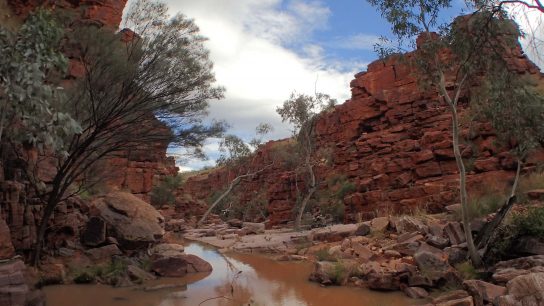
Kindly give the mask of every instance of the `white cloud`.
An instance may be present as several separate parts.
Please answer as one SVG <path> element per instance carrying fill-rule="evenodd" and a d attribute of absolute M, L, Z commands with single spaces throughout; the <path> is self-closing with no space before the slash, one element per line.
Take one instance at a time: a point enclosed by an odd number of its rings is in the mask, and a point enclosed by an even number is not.
<path fill-rule="evenodd" d="M 327 63 L 322 55 L 324 51 L 318 46 L 307 43 L 313 31 L 327 27 L 330 10 L 319 1 L 243 0 L 230 1 L 218 0 L 167 0 L 171 13 L 181 13 L 195 20 L 203 35 L 209 38 L 207 45 L 210 51 L 218 84 L 227 88 L 225 100 L 211 102 L 210 117 L 227 120 L 232 126 L 230 132 L 249 140 L 258 123 L 265 122 L 272 124 L 275 129 L 269 136 L 270 140 L 291 136 L 290 127 L 281 123 L 281 119 L 274 110 L 294 91 L 310 94 L 314 93 L 317 79 L 317 90 L 329 94 L 340 102 L 349 98 L 350 94 L 349 84 L 356 70 L 348 72 L 339 69 L 338 63 Z M 194 169 L 213 164 L 213 160 L 204 162 L 192 160 L 184 167 Z M 205 151 L 213 157 L 217 156 L 217 140 L 210 142 Z M 295 43 L 303 45 L 302 56 L 284 46 Z"/>
<path fill-rule="evenodd" d="M 542 69 L 544 69 L 544 14 L 536 9 L 530 9 L 523 5 L 519 4 L 509 4 L 506 8 L 520 26 L 525 35 L 521 40 L 522 47 L 530 59 Z M 528 4 L 535 4 L 534 0 L 528 0 Z"/>
<path fill-rule="evenodd" d="M 330 43 L 329 43 L 331 47 L 342 49 L 363 50 L 373 50 L 375 44 L 380 43 L 380 37 L 375 35 L 360 33 L 348 37 L 344 37 L 338 38 Z"/>

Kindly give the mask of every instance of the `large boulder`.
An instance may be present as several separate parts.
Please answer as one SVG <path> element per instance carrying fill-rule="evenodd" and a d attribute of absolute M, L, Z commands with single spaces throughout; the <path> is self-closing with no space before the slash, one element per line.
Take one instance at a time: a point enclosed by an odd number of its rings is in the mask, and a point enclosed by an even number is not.
<path fill-rule="evenodd" d="M 464 288 L 469 292 L 474 299 L 474 304 L 477 306 L 483 306 L 488 303 L 492 303 L 498 297 L 506 294 L 507 291 L 505 287 L 500 286 L 489 283 L 479 280 L 467 280 L 463 282 Z"/>
<path fill-rule="evenodd" d="M 164 234 L 164 218 L 154 207 L 133 195 L 125 192 L 112 192 L 103 197 L 99 198 L 93 202 L 94 211 L 106 222 L 108 229 L 108 234 L 116 238 L 119 242 L 121 247 L 125 249 L 131 249 L 146 248 L 150 244 L 158 241 Z"/>
<path fill-rule="evenodd" d="M 188 254 L 179 255 L 170 257 L 158 257 L 153 261 L 151 266 L 151 270 L 161 276 L 166 277 L 182 277 L 188 273 L 207 272 L 212 272 L 212 266 L 206 261 L 194 255 Z"/>

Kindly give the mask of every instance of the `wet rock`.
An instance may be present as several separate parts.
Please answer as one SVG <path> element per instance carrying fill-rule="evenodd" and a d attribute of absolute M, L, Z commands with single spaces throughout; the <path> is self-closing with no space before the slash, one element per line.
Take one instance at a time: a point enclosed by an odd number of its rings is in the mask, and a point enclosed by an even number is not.
<path fill-rule="evenodd" d="M 108 245 L 97 248 L 87 250 L 86 253 L 91 259 L 98 260 L 106 259 L 110 258 L 115 255 L 121 255 L 122 253 L 120 249 L 115 244 L 112 244 Z"/>
<path fill-rule="evenodd" d="M 479 280 L 468 280 L 463 282 L 463 286 L 468 293 L 473 297 L 475 306 L 483 306 L 488 303 L 492 303 L 498 297 L 506 294 L 506 287 L 499 286 Z"/>
<path fill-rule="evenodd" d="M 365 223 L 361 223 L 356 230 L 354 234 L 357 236 L 365 236 L 369 234 L 370 234 L 371 230 L 371 226 Z"/>
<path fill-rule="evenodd" d="M 212 271 L 212 267 L 209 263 L 202 259 L 194 255 L 186 254 L 170 257 L 160 257 L 152 261 L 151 270 L 161 276 L 166 277 L 180 277 L 185 275 L 188 273 L 204 272 L 208 272 Z"/>
<path fill-rule="evenodd" d="M 458 222 L 449 222 L 444 229 L 445 232 L 449 240 L 452 245 L 457 245 L 462 243 L 466 241 L 464 231 L 460 223 Z"/>
<path fill-rule="evenodd" d="M 334 263 L 322 261 L 319 261 L 314 264 L 314 270 L 311 274 L 310 273 L 309 280 L 326 286 L 334 284 L 334 279 L 331 279 L 331 277 L 335 268 Z"/>
<path fill-rule="evenodd" d="M 40 267 L 40 281 L 41 285 L 47 285 L 60 284 L 64 283 L 66 277 L 66 273 L 64 265 L 60 264 L 54 264 L 48 263 L 50 264 L 42 264 Z"/>
<path fill-rule="evenodd" d="M 94 207 L 99 215 L 106 221 L 108 228 L 111 228 L 113 236 L 117 239 L 123 248 L 130 249 L 146 248 L 151 243 L 155 242 L 164 235 L 164 219 L 154 207 L 131 194 L 123 192 L 113 192 L 103 197 L 98 199 L 93 202 Z"/>
<path fill-rule="evenodd" d="M 152 274 L 142 269 L 135 265 L 128 265 L 127 268 L 127 274 L 133 282 L 134 281 L 144 281 L 156 279 L 156 277 Z"/>
<path fill-rule="evenodd" d="M 0 305 L 25 306 L 26 296 L 30 290 L 26 283 L 24 274 L 26 269 L 24 263 L 20 260 L 16 260 L 4 263 L 0 263 Z"/>
<path fill-rule="evenodd" d="M 454 300 L 457 300 L 465 298 L 469 296 L 468 292 L 467 292 L 463 290 L 455 290 L 443 294 L 437 297 L 432 299 L 433 304 L 439 304 Z"/>
<path fill-rule="evenodd" d="M 404 293 L 409 297 L 415 299 L 419 299 L 426 298 L 430 295 L 429 294 L 424 288 L 418 287 L 405 287 L 403 290 Z"/>
<path fill-rule="evenodd" d="M 91 246 L 97 246 L 105 242 L 106 238 L 106 222 L 102 218 L 98 217 L 90 217 L 85 227 L 85 230 L 82 236 L 82 241 L 84 245 Z"/>

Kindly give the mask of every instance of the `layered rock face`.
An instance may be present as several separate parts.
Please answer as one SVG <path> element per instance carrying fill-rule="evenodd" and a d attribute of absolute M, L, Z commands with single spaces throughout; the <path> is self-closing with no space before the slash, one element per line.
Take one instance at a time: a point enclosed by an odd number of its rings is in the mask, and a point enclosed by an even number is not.
<path fill-rule="evenodd" d="M 36 227 L 40 220 L 42 203 L 33 198 L 33 191 L 18 172 L 17 160 L 0 164 L 0 235 L 0 259 L 11 257 L 13 248 L 19 252 L 29 251 L 36 239 Z M 178 171 L 174 158 L 167 157 L 168 137 L 164 137 L 165 140 L 142 144 L 129 152 L 123 152 L 115 157 L 107 159 L 101 167 L 105 171 L 102 183 L 111 189 L 124 189 L 147 201 L 154 182 L 167 175 L 175 175 Z M 30 11 L 43 4 L 72 13 L 75 17 L 73 22 L 101 26 L 117 30 L 121 19 L 126 0 L 82 1 L 37 1 L 7 0 L 17 20 L 23 20 Z M 53 246 L 68 240 L 77 240 L 85 225 L 89 208 L 86 202 L 77 199 L 73 199 L 60 204 L 56 209 L 47 234 L 53 240 L 48 243 Z M 38 155 L 37 151 L 24 152 L 29 155 L 29 160 L 40 161 L 38 167 L 38 175 L 45 183 L 50 182 L 56 171 L 53 159 Z M 82 64 L 78 59 L 78 51 L 66 45 L 63 50 L 70 63 L 65 85 L 69 85 L 75 79 L 83 76 Z M 170 130 L 154 117 L 146 121 L 153 125 L 153 129 L 170 136 Z"/>
<path fill-rule="evenodd" d="M 447 105 L 441 101 L 437 92 L 422 90 L 418 84 L 418 72 L 398 58 L 393 57 L 384 61 L 379 60 L 370 64 L 367 71 L 357 74 L 351 84 L 352 98 L 330 111 L 323 113 L 316 123 L 316 140 L 318 151 L 316 172 L 319 181 L 324 182 L 336 176 L 345 175 L 357 190 L 344 198 L 345 212 L 345 221 L 367 220 L 377 216 L 420 209 L 439 212 L 444 206 L 458 202 L 458 172 L 452 149 L 451 118 Z M 503 188 L 512 176 L 515 163 L 507 149 L 496 146 L 496 138 L 490 124 L 473 122 L 463 124 L 462 131 L 463 144 L 462 151 L 468 170 L 469 187 L 476 192 L 484 188 Z M 264 189 L 267 195 L 267 207 L 272 225 L 292 220 L 296 199 L 296 188 L 303 186 L 295 174 L 286 167 L 277 167 L 239 185 L 241 201 Z M 190 192 L 203 197 L 210 194 L 210 190 L 219 190 L 230 180 L 225 170 L 219 170 L 189 179 L 185 188 Z M 537 79 L 544 79 L 538 68 L 526 58 L 519 48 L 504 56 L 514 71 L 531 75 Z M 271 159 L 271 144 L 258 151 L 263 166 Z M 463 115 L 468 99 L 467 94 L 463 93 L 459 110 Z M 544 155 L 539 153 L 532 160 L 544 160 Z M 454 75 L 448 75 L 446 81 L 451 82 Z M 325 155 L 329 158 L 328 164 L 322 161 Z M 410 53 L 405 56 L 410 59 L 414 53 Z M 446 50 L 442 56 L 450 56 Z"/>

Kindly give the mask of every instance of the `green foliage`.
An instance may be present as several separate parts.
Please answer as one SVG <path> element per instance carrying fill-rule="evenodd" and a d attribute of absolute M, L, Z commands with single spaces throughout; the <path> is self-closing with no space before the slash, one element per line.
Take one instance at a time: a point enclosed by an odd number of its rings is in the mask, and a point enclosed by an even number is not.
<path fill-rule="evenodd" d="M 461 277 L 465 280 L 478 279 L 480 278 L 480 274 L 478 272 L 474 267 L 469 261 L 465 261 L 455 265 L 455 269 L 460 273 Z"/>
<path fill-rule="evenodd" d="M 60 151 L 64 150 L 65 139 L 81 131 L 81 127 L 63 108 L 65 97 L 57 87 L 58 75 L 62 75 L 67 66 L 67 61 L 60 51 L 60 42 L 63 35 L 63 31 L 48 11 L 39 10 L 29 16 L 21 28 L 16 34 L 0 26 L 0 93 L 0 141 L 5 135 L 13 140 L 25 142 L 39 146 L 45 145 L 49 148 Z"/>
<path fill-rule="evenodd" d="M 356 191 L 356 187 L 354 183 L 346 181 L 345 181 L 341 183 L 340 187 L 336 193 L 335 192 L 335 197 L 339 200 L 343 201 L 344 197 Z"/>
<path fill-rule="evenodd" d="M 333 283 L 339 285 L 343 284 L 345 280 L 349 277 L 349 272 L 341 261 L 337 261 L 334 265 L 332 272 L 329 276 L 329 277 Z"/>
<path fill-rule="evenodd" d="M 526 235 L 535 237 L 540 238 L 544 238 L 544 207 L 539 207 L 535 208 L 531 208 L 525 213 L 514 216 L 514 225 L 516 228 L 519 236 Z"/>
<path fill-rule="evenodd" d="M 182 175 L 171 176 L 165 177 L 163 181 L 161 181 L 158 185 L 154 186 L 151 192 L 151 200 L 152 204 L 157 205 L 162 205 L 166 204 L 173 205 L 175 201 L 175 191 L 180 187 L 183 182 Z"/>
<path fill-rule="evenodd" d="M 329 253 L 329 249 L 327 248 L 322 248 L 318 250 L 314 253 L 318 261 L 332 261 L 330 262 L 336 261 L 336 258 Z"/>
<path fill-rule="evenodd" d="M 93 283 L 98 281 L 105 282 L 112 285 L 116 285 L 120 278 L 126 274 L 127 268 L 127 264 L 123 260 L 117 259 L 112 259 L 112 261 L 106 264 L 91 266 L 81 269 L 74 271 L 72 279 L 75 283 L 82 284 Z"/>

